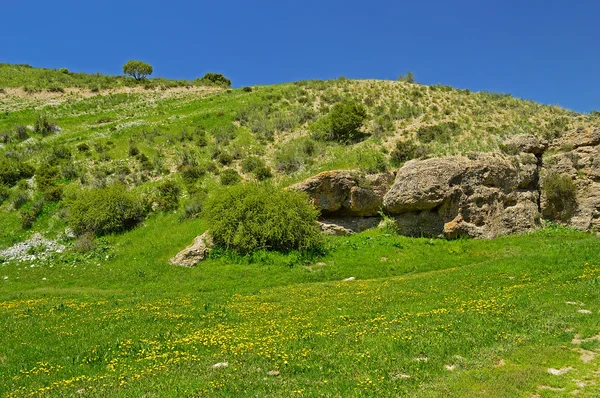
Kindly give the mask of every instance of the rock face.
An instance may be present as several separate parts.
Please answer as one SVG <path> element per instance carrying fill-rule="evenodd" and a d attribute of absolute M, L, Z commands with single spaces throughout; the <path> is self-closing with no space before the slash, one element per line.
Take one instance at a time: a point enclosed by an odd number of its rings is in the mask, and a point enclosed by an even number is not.
<path fill-rule="evenodd" d="M 315 206 L 319 209 L 324 216 L 334 215 L 339 216 L 376 216 L 382 207 L 383 197 L 394 180 L 394 175 L 385 173 L 368 175 L 355 170 L 335 170 L 321 173 L 302 182 L 291 186 L 287 188 L 307 193 Z"/>
<path fill-rule="evenodd" d="M 539 193 L 537 189 L 538 171 L 537 159 L 533 154 L 525 153 L 512 157 L 482 153 L 467 157 L 454 157 L 409 161 L 398 171 L 395 182 L 384 198 L 384 207 L 387 213 L 393 215 L 397 221 L 402 234 L 414 236 L 437 236 L 456 237 L 462 235 L 476 237 L 489 238 L 504 234 L 530 230 L 539 226 Z"/>
<path fill-rule="evenodd" d="M 579 229 L 587 231 L 593 230 L 600 231 L 600 129 L 590 132 L 583 132 L 580 137 L 573 138 L 571 145 L 565 145 L 565 137 L 558 142 L 564 147 L 573 147 L 574 149 L 545 156 L 541 182 L 541 204 L 542 214 L 546 217 L 552 219 L 552 204 L 547 192 L 548 182 L 552 175 L 560 175 L 569 177 L 573 181 L 574 189 L 571 206 L 573 210 L 562 219 L 554 220 Z M 560 196 L 565 197 L 570 192 L 565 192 Z"/>
<path fill-rule="evenodd" d="M 570 131 L 552 142 L 530 135 L 513 136 L 503 144 L 504 154 L 477 153 L 471 155 L 409 161 L 397 171 L 395 178 L 390 174 L 364 175 L 357 171 L 345 170 L 322 173 L 290 188 L 306 192 L 323 215 L 322 229 L 331 234 L 347 234 L 376 226 L 381 209 L 396 220 L 400 233 L 411 236 L 435 236 L 451 238 L 465 235 L 480 238 L 490 238 L 505 234 L 529 231 L 543 225 L 543 218 L 586 231 L 600 231 L 600 129 Z"/>
<path fill-rule="evenodd" d="M 504 146 L 509 152 L 522 153 L 531 153 L 536 155 L 540 155 L 547 149 L 548 145 L 547 140 L 531 135 L 522 134 L 512 137 L 505 142 Z"/>
<path fill-rule="evenodd" d="M 213 246 L 213 241 L 208 231 L 194 239 L 193 243 L 175 255 L 170 261 L 172 264 L 187 267 L 195 267 L 200 261 L 204 260 L 212 248 Z"/>

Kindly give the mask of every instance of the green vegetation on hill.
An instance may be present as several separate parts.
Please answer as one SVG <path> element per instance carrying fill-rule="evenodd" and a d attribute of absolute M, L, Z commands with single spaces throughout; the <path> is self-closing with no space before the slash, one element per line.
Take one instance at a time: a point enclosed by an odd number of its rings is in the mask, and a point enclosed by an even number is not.
<path fill-rule="evenodd" d="M 136 79 L 132 77 L 104 75 L 100 73 L 91 74 L 72 72 L 65 68 L 59 69 L 34 68 L 28 65 L 0 64 L 0 88 L 22 88 L 25 92 L 32 93 L 42 91 L 61 93 L 70 88 L 86 89 L 95 91 L 139 86 L 147 89 L 158 88 L 166 88 L 196 86 L 230 86 L 231 82 L 210 80 L 211 74 L 206 78 L 198 78 L 194 80 L 175 80 L 162 78 L 142 79 Z"/>
<path fill-rule="evenodd" d="M 426 86 L 405 82 L 362 80 L 307 81 L 248 89 L 227 89 L 228 79 L 212 72 L 194 83 L 149 79 L 148 89 L 139 86 L 133 78 L 78 74 L 4 64 L 0 66 L 0 159 L 0 175 L 4 200 L 0 208 L 0 221 L 6 225 L 20 225 L 18 210 L 22 205 L 27 209 L 42 198 L 54 204 L 27 216 L 26 231 L 0 231 L 0 247 L 5 247 L 31 232 L 44 231 L 57 234 L 64 225 L 64 201 L 62 192 L 74 189 L 94 189 L 117 183 L 125 186 L 157 212 L 200 208 L 205 194 L 218 186 L 271 178 L 275 185 L 284 186 L 325 170 L 355 168 L 371 172 L 385 171 L 413 158 L 467 153 L 471 151 L 497 151 L 509 136 L 525 133 L 552 138 L 566 131 L 584 131 L 598 125 L 598 118 L 499 94 L 454 89 L 444 86 Z M 64 90 L 25 93 L 13 86 L 56 86 Z M 161 191 L 161 183 L 168 180 L 174 185 L 167 195 Z M 97 91 L 97 86 L 111 89 Z M 198 215 L 197 209 L 188 213 Z"/>

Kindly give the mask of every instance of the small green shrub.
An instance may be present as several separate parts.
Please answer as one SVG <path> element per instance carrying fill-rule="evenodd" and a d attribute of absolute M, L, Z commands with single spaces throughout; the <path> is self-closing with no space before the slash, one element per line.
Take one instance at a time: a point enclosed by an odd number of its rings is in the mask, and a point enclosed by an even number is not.
<path fill-rule="evenodd" d="M 232 169 L 225 169 L 220 175 L 220 180 L 221 184 L 226 186 L 238 184 L 241 180 L 241 177 L 237 171 Z"/>
<path fill-rule="evenodd" d="M 394 148 L 390 154 L 391 162 L 394 166 L 398 166 L 407 161 L 413 159 L 421 158 L 426 156 L 429 152 L 429 148 L 424 145 L 418 145 L 411 141 L 397 141 Z"/>
<path fill-rule="evenodd" d="M 30 229 L 37 218 L 42 213 L 45 203 L 44 199 L 40 199 L 34 203 L 31 209 L 25 210 L 21 210 L 19 213 L 21 221 L 21 229 Z"/>
<path fill-rule="evenodd" d="M 205 74 L 201 80 L 212 83 L 213 84 L 221 86 L 230 87 L 231 85 L 231 80 L 218 73 L 217 73 L 210 72 Z"/>
<path fill-rule="evenodd" d="M 304 166 L 306 162 L 305 155 L 297 145 L 287 145 L 280 148 L 274 155 L 275 167 L 278 171 L 288 174 L 293 173 L 299 170 Z"/>
<path fill-rule="evenodd" d="M 231 141 L 235 139 L 237 134 L 237 131 L 234 125 L 230 124 L 224 126 L 220 126 L 216 127 L 211 130 L 211 134 L 215 139 L 216 143 L 226 145 Z"/>
<path fill-rule="evenodd" d="M 258 168 L 263 167 L 265 166 L 265 162 L 262 158 L 255 156 L 250 156 L 246 158 L 241 162 L 242 170 L 245 173 L 250 173 L 257 169 Z"/>
<path fill-rule="evenodd" d="M 21 191 L 16 193 L 12 200 L 12 204 L 14 209 L 17 210 L 19 209 L 26 204 L 29 200 L 29 196 L 27 192 Z"/>
<path fill-rule="evenodd" d="M 79 152 L 86 153 L 84 152 L 89 152 L 90 148 L 90 146 L 86 143 L 81 143 L 77 145 L 76 148 Z"/>
<path fill-rule="evenodd" d="M 358 102 L 353 100 L 345 100 L 332 106 L 328 114 L 322 117 L 310 125 L 310 129 L 313 135 L 316 139 L 329 140 L 347 143 L 355 140 L 362 135 L 359 130 L 367 116 L 366 110 L 364 106 Z"/>
<path fill-rule="evenodd" d="M 206 134 L 206 132 L 202 126 L 198 126 L 195 130 L 196 140 L 197 146 L 202 147 L 206 147 L 208 144 L 208 140 Z"/>
<path fill-rule="evenodd" d="M 559 173 L 551 173 L 543 180 L 542 191 L 546 198 L 547 205 L 544 210 L 545 216 L 551 219 L 565 221 L 571 217 L 577 206 L 576 196 L 577 189 L 572 179 L 567 175 Z"/>
<path fill-rule="evenodd" d="M 426 126 L 420 127 L 417 131 L 417 136 L 420 141 L 424 143 L 429 143 L 433 141 L 444 143 L 448 143 L 452 137 L 456 135 L 460 132 L 460 128 L 458 124 L 454 122 L 444 122 L 436 125 Z"/>
<path fill-rule="evenodd" d="M 87 232 L 78 237 L 73 243 L 73 250 L 78 253 L 88 253 L 92 251 L 96 248 L 96 244 L 95 235 L 92 233 Z"/>
<path fill-rule="evenodd" d="M 398 81 L 402 81 L 408 83 L 415 83 L 415 76 L 409 69 L 405 75 L 401 75 L 398 77 Z"/>
<path fill-rule="evenodd" d="M 154 200 L 156 204 L 156 210 L 167 211 L 173 210 L 178 208 L 179 204 L 179 196 L 181 193 L 181 189 L 175 182 L 168 180 L 157 186 L 157 191 Z"/>
<path fill-rule="evenodd" d="M 130 145 L 129 148 L 128 152 L 129 156 L 135 157 L 136 156 L 140 153 L 139 149 L 134 145 Z"/>
<path fill-rule="evenodd" d="M 118 184 L 114 184 L 107 187 L 76 192 L 74 196 L 67 201 L 67 221 L 76 234 L 81 235 L 88 232 L 100 235 L 122 231 L 134 227 L 145 217 L 146 211 L 139 198 L 127 190 L 125 186 Z"/>
<path fill-rule="evenodd" d="M 10 196 L 10 191 L 8 186 L 1 184 L 0 185 L 0 205 L 2 205 Z"/>
<path fill-rule="evenodd" d="M 13 186 L 15 184 L 20 180 L 24 178 L 29 178 L 34 175 L 35 169 L 27 163 L 22 162 L 14 159 L 9 159 L 5 157 L 0 158 L 0 184 L 5 184 L 9 186 Z"/>
<path fill-rule="evenodd" d="M 186 183 L 192 183 L 203 177 L 207 171 L 205 167 L 198 165 L 192 166 L 184 166 L 180 169 L 183 178 Z"/>
<path fill-rule="evenodd" d="M 14 138 L 18 141 L 23 141 L 29 138 L 29 134 L 27 132 L 27 128 L 22 125 L 18 125 L 13 128 L 14 134 Z"/>
<path fill-rule="evenodd" d="M 263 181 L 267 179 L 272 177 L 273 175 L 270 167 L 266 166 L 261 166 L 255 169 L 254 169 L 252 173 L 258 181 Z"/>
<path fill-rule="evenodd" d="M 213 192 L 206 201 L 204 214 L 206 215 L 210 230 L 216 244 L 241 253 L 250 253 L 261 249 L 284 251 L 295 250 L 307 250 L 317 247 L 322 240 L 316 221 L 319 212 L 311 206 L 306 195 L 298 192 L 279 189 L 270 184 L 262 183 L 255 183 L 218 190 Z"/>
<path fill-rule="evenodd" d="M 34 132 L 40 134 L 44 136 L 48 135 L 56 131 L 57 127 L 46 115 L 38 115 L 35 122 L 34 127 Z"/>

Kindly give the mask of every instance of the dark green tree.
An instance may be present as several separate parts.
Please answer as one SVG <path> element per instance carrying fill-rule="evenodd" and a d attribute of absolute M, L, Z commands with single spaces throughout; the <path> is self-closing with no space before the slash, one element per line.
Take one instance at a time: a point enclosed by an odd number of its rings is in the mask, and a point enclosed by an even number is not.
<path fill-rule="evenodd" d="M 133 60 L 129 60 L 123 67 L 123 73 L 132 77 L 136 80 L 139 81 L 143 79 L 152 74 L 153 70 L 152 66 L 149 64 L 141 61 Z"/>

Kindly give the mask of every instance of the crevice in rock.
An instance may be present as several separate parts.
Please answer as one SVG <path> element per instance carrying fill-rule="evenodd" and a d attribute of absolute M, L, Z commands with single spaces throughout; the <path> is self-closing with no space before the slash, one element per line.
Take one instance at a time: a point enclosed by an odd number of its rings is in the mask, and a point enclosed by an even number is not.
<path fill-rule="evenodd" d="M 536 188 L 538 194 L 537 199 L 537 205 L 538 211 L 540 215 L 542 214 L 541 201 L 542 190 L 540 182 L 540 174 L 543 167 L 543 153 L 537 153 L 539 154 L 535 154 L 537 160 L 536 165 L 536 172 L 534 176 L 534 182 L 535 190 Z"/>

